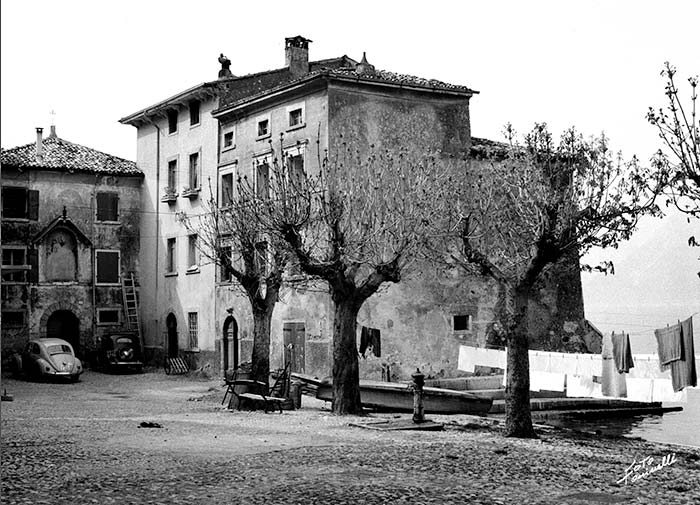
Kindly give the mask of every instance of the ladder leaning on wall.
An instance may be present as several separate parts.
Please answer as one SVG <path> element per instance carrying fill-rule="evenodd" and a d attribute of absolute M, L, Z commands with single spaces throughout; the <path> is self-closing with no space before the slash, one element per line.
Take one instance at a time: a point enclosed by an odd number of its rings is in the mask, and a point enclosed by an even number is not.
<path fill-rule="evenodd" d="M 130 276 L 125 276 L 122 285 L 124 309 L 126 314 L 126 320 L 128 329 L 137 333 L 137 334 L 141 342 L 141 331 L 139 313 L 139 306 L 138 295 L 135 280 L 133 272 Z"/>

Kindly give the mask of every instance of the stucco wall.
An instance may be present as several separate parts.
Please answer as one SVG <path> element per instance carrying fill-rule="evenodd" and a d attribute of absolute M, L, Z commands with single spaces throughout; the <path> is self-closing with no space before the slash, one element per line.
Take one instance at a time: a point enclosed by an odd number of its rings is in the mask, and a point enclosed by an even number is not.
<path fill-rule="evenodd" d="M 143 124 L 137 128 L 137 164 L 145 174 L 141 200 L 142 209 L 148 209 L 141 220 L 140 283 L 142 326 L 147 355 L 158 362 L 167 350 L 165 319 L 171 312 L 176 316 L 178 329 L 178 345 L 180 352 L 192 351 L 189 356 L 194 366 L 200 366 L 201 357 L 215 349 L 214 292 L 214 266 L 201 254 L 198 271 L 187 272 L 188 233 L 176 216 L 180 211 L 190 215 L 206 212 L 204 202 L 210 198 L 210 187 L 216 194 L 218 153 L 217 148 L 218 123 L 210 115 L 216 104 L 216 99 L 211 98 L 201 103 L 199 126 L 191 126 L 188 107 L 180 107 L 177 133 L 169 134 L 167 120 L 163 117 L 154 120 L 154 124 Z M 193 199 L 183 196 L 183 188 L 188 185 L 189 155 L 200 151 L 200 190 Z M 162 202 L 168 176 L 168 161 L 178 159 L 177 198 L 172 202 Z M 165 273 L 166 245 L 169 238 L 176 238 L 176 273 Z M 198 348 L 190 350 L 187 313 L 195 311 L 198 315 Z"/>

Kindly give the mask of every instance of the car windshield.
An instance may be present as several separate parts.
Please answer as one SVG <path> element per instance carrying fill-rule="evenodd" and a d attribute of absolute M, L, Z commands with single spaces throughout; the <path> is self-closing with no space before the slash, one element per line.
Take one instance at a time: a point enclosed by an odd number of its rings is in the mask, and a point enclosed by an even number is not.
<path fill-rule="evenodd" d="M 129 337 L 120 337 L 116 339 L 116 342 L 120 344 L 132 344 L 132 339 Z"/>
<path fill-rule="evenodd" d="M 71 354 L 71 350 L 69 346 L 67 345 L 61 344 L 57 344 L 55 345 L 51 345 L 47 346 L 47 351 L 50 355 L 61 354 Z"/>

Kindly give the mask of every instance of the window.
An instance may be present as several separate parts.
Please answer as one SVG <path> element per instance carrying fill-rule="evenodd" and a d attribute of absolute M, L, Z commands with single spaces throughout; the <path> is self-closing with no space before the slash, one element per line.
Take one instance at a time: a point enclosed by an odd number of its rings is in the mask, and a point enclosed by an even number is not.
<path fill-rule="evenodd" d="M 269 164 L 267 159 L 261 159 L 256 164 L 256 178 L 255 182 L 256 188 L 256 195 L 261 198 L 268 198 L 270 191 L 269 184 L 270 186 L 269 175 Z"/>
<path fill-rule="evenodd" d="M 291 127 L 299 125 L 303 123 L 302 109 L 293 109 L 289 114 L 289 126 Z"/>
<path fill-rule="evenodd" d="M 30 269 L 26 262 L 26 249 L 22 247 L 23 248 L 2 248 L 2 282 L 18 282 L 22 283 L 27 282 L 27 271 Z"/>
<path fill-rule="evenodd" d="M 230 282 L 232 277 L 231 269 L 232 265 L 232 246 L 223 246 L 219 248 L 219 265 L 220 269 L 219 273 L 220 277 L 220 282 Z"/>
<path fill-rule="evenodd" d="M 21 187 L 12 187 L 6 186 L 2 188 L 2 217 L 8 219 L 25 219 L 38 220 L 39 196 L 39 192 Z"/>
<path fill-rule="evenodd" d="M 453 331 L 471 331 L 472 327 L 472 315 L 453 315 Z"/>
<path fill-rule="evenodd" d="M 194 190 L 199 189 L 199 152 L 190 154 L 189 159 L 189 189 Z"/>
<path fill-rule="evenodd" d="M 176 158 L 172 160 L 168 161 L 168 174 L 167 172 L 168 189 L 175 193 L 176 193 L 177 182 L 177 178 L 178 162 Z"/>
<path fill-rule="evenodd" d="M 234 188 L 233 183 L 233 173 L 229 173 L 221 175 L 221 206 L 224 207 L 232 205 L 233 201 L 233 192 Z"/>
<path fill-rule="evenodd" d="M 305 118 L 305 105 L 303 102 L 301 103 L 291 105 L 286 108 L 288 119 L 288 125 L 289 129 L 293 129 L 304 126 Z"/>
<path fill-rule="evenodd" d="M 168 133 L 171 134 L 177 133 L 178 129 L 178 111 L 172 109 L 167 111 L 168 127 Z"/>
<path fill-rule="evenodd" d="M 234 146 L 234 131 L 224 132 L 223 143 L 223 148 L 225 149 L 230 148 Z"/>
<path fill-rule="evenodd" d="M 195 272 L 199 270 L 198 259 L 198 255 L 197 242 L 198 236 L 195 234 L 188 236 L 188 265 L 187 272 Z"/>
<path fill-rule="evenodd" d="M 269 120 L 265 119 L 266 120 L 259 121 L 258 124 L 257 133 L 258 137 L 261 137 L 269 135 Z"/>
<path fill-rule="evenodd" d="M 257 273 L 265 278 L 268 274 L 268 246 L 267 242 L 263 241 L 259 242 L 255 245 L 256 253 L 255 259 L 256 261 L 256 269 Z"/>
<path fill-rule="evenodd" d="M 304 166 L 304 151 L 291 153 L 287 154 L 287 168 L 289 180 L 292 188 L 297 189 L 301 188 L 305 179 Z"/>
<path fill-rule="evenodd" d="M 107 250 L 96 250 L 95 255 L 96 267 L 95 271 L 96 281 L 97 284 L 118 284 L 120 281 L 120 255 L 119 251 Z"/>
<path fill-rule="evenodd" d="M 198 349 L 198 312 L 189 312 L 188 315 L 189 342 L 189 349 Z"/>
<path fill-rule="evenodd" d="M 193 126 L 200 124 L 200 101 L 194 100 L 189 102 L 190 121 L 190 125 Z"/>
<path fill-rule="evenodd" d="M 97 215 L 97 221 L 101 221 L 114 222 L 118 221 L 118 194 L 109 192 L 98 192 L 96 195 Z"/>
<path fill-rule="evenodd" d="M 25 311 L 2 311 L 2 323 L 3 328 L 19 328 L 25 326 Z"/>
<path fill-rule="evenodd" d="M 120 309 L 98 309 L 97 314 L 97 325 L 118 325 L 120 322 Z"/>
<path fill-rule="evenodd" d="M 166 244 L 166 274 L 171 273 L 177 273 L 177 267 L 176 242 L 176 238 L 168 238 Z"/>

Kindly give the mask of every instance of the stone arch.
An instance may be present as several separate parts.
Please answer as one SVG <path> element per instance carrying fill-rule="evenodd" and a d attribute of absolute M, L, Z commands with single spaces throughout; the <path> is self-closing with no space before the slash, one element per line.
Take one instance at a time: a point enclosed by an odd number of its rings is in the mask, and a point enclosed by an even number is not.
<path fill-rule="evenodd" d="M 75 339 L 70 343 L 74 345 L 76 353 L 82 356 L 86 347 L 87 339 L 87 332 L 91 326 L 91 322 L 81 321 L 79 315 L 81 312 L 78 306 L 68 301 L 62 300 L 47 307 L 44 311 L 40 319 L 39 330 L 39 335 L 42 339 L 48 336 L 49 324 L 49 319 L 56 313 L 71 313 L 78 322 L 79 333 L 73 337 Z"/>

